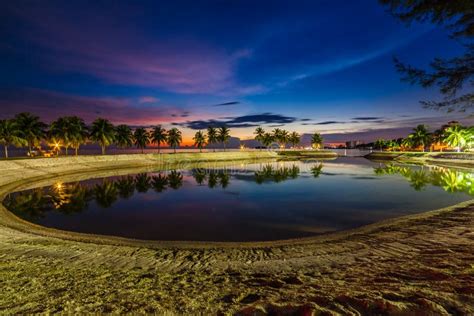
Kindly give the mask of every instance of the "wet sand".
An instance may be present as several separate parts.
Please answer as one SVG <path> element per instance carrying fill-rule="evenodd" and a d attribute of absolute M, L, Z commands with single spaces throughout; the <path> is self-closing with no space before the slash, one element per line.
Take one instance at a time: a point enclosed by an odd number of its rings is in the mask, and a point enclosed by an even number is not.
<path fill-rule="evenodd" d="M 65 232 L 41 227 L 21 220 L 0 205 L 0 312 L 5 314 L 44 312 L 136 312 L 230 314 L 286 313 L 307 315 L 311 313 L 334 314 L 474 314 L 474 201 L 449 208 L 382 222 L 350 231 L 305 239 L 255 243 L 151 242 Z M 138 170 L 151 170 L 164 163 L 182 164 L 184 160 L 220 160 L 222 164 L 227 159 L 269 159 L 273 153 L 236 156 L 232 153 L 210 153 L 185 157 L 178 155 L 135 155 L 131 157 L 88 157 L 7 161 L 0 161 L 0 193 L 2 197 L 12 190 L 46 184 L 58 178 L 77 180 L 89 177 L 88 173 L 104 176 L 116 175 Z"/>

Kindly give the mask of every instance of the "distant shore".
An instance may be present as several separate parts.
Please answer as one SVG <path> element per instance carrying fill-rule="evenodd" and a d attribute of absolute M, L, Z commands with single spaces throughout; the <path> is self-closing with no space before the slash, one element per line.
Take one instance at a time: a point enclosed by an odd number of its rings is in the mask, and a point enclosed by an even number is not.
<path fill-rule="evenodd" d="M 246 312 L 301 313 L 305 311 L 347 314 L 356 311 L 363 314 L 412 313 L 442 314 L 447 313 L 474 314 L 474 271 L 471 265 L 474 259 L 474 200 L 448 208 L 386 221 L 348 231 L 303 239 L 253 243 L 158 242 L 73 233 L 43 227 L 21 220 L 0 205 L 0 253 L 2 257 L 0 273 L 1 284 L 0 311 L 6 313 L 62 312 L 67 313 L 122 313 L 131 312 L 154 313 L 204 313 L 208 314 Z M 103 177 L 170 166 L 185 166 L 189 162 L 225 164 L 231 161 L 275 159 L 279 157 L 276 152 L 252 151 L 248 152 L 87 156 L 0 161 L 0 194 L 2 198 L 11 191 L 26 188 L 35 183 L 46 184 L 59 178 L 75 181 L 95 176 Z"/>
<path fill-rule="evenodd" d="M 434 165 L 450 167 L 465 168 L 474 168 L 474 153 L 440 152 L 373 152 L 365 156 L 367 159 L 385 161 L 392 161 L 405 163 L 422 164 Z"/>

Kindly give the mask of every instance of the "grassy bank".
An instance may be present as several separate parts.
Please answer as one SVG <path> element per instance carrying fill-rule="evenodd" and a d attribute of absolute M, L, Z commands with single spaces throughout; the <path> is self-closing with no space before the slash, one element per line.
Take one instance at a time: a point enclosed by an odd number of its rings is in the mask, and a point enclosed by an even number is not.
<path fill-rule="evenodd" d="M 469 202 L 454 207 L 379 223 L 352 231 L 298 240 L 241 244 L 152 242 L 72 233 L 46 228 L 21 221 L 0 204 L 0 314 L 50 313 L 153 313 L 256 314 L 260 312 L 282 314 L 474 314 L 474 308 L 474 254 L 474 208 Z M 276 154 L 265 152 L 219 153 L 163 155 L 134 155 L 45 159 L 0 162 L 0 196 L 14 189 L 52 180 L 58 177 L 75 180 L 86 178 L 93 175 L 106 176 L 154 168 L 164 163 L 179 164 L 194 161 L 221 163 L 234 160 L 275 158 Z"/>
<path fill-rule="evenodd" d="M 278 151 L 278 156 L 286 158 L 302 158 L 323 159 L 334 159 L 338 157 L 338 155 L 336 152 L 324 150 L 304 150 L 298 151 L 300 150 L 294 150 L 296 151 L 290 150 L 292 151 Z"/>
<path fill-rule="evenodd" d="M 464 168 L 474 168 L 474 153 L 430 152 L 374 152 L 364 156 L 369 159 L 379 161 L 394 161 L 406 163 L 422 164 Z"/>

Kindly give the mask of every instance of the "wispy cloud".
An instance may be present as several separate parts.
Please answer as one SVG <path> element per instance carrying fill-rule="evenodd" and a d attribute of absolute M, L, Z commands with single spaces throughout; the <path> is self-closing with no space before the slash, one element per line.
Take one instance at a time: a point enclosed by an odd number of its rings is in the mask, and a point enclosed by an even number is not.
<path fill-rule="evenodd" d="M 226 106 L 237 105 L 241 103 L 238 101 L 230 101 L 232 102 L 228 102 L 212 105 L 216 107 L 222 106 Z"/>
<path fill-rule="evenodd" d="M 191 129 L 198 130 L 205 129 L 210 126 L 217 127 L 226 126 L 230 128 L 238 128 L 255 127 L 261 125 L 270 124 L 274 124 L 282 125 L 292 123 L 299 120 L 297 118 L 278 114 L 268 113 L 262 113 L 260 114 L 245 115 L 243 116 L 227 117 L 220 120 L 201 120 L 189 121 L 181 123 L 175 123 L 178 125 L 190 128 Z"/>
<path fill-rule="evenodd" d="M 204 93 L 227 94 L 239 94 L 261 90 L 260 86 L 247 86 L 238 84 L 234 76 L 234 69 L 239 59 L 248 58 L 252 53 L 247 49 L 226 53 L 202 42 L 190 39 L 162 40 L 137 32 L 129 22 L 121 20 L 117 16 L 105 14 L 99 19 L 83 8 L 72 14 L 58 7 L 37 3 L 29 3 L 28 5 L 6 6 L 9 13 L 22 21 L 23 28 L 18 28 L 17 34 L 31 43 L 40 51 L 44 52 L 41 56 L 43 64 L 49 68 L 58 71 L 72 72 L 90 75 L 108 83 L 160 88 L 171 92 L 199 94 Z"/>
<path fill-rule="evenodd" d="M 135 125 L 152 124 L 157 123 L 168 122 L 172 120 L 168 113 L 173 112 L 180 112 L 180 110 L 172 106 L 161 105 L 158 107 L 147 107 L 139 106 L 135 99 L 131 98 L 105 97 L 94 97 L 69 94 L 46 90 L 38 89 L 10 89 L 6 90 L 0 90 L 0 108 L 2 108 L 1 117 L 11 117 L 19 112 L 26 111 L 34 113 L 38 115 L 46 121 L 50 121 L 60 116 L 77 115 L 90 122 L 98 117 L 108 118 L 115 123 L 123 123 Z"/>

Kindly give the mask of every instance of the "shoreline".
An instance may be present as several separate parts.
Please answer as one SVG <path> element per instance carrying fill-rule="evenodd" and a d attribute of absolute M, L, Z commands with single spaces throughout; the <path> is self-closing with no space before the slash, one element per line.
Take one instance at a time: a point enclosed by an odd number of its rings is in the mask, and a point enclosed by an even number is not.
<path fill-rule="evenodd" d="M 9 313 L 46 312 L 115 312 L 234 313 L 239 311 L 296 312 L 304 310 L 343 313 L 412 313 L 426 311 L 437 314 L 458 312 L 462 314 L 474 313 L 474 267 L 469 268 L 474 256 L 474 199 L 451 207 L 387 220 L 352 230 L 292 240 L 241 243 L 203 242 L 168 242 L 146 241 L 72 233 L 43 227 L 21 220 L 0 205 L 0 246 L 2 259 L 0 277 L 5 282 L 0 286 L 5 295 L 0 301 L 0 310 Z M 104 175 L 153 168 L 162 163 L 179 164 L 184 158 L 177 155 L 161 160 L 145 155 L 131 161 L 125 157 L 102 156 L 84 159 L 80 157 L 52 163 L 51 159 L 39 160 L 0 161 L 0 172 L 5 175 L 0 181 L 0 195 L 2 199 L 10 190 L 39 181 L 47 182 L 60 176 L 76 179 L 98 173 Z M 235 156 L 235 153 L 202 154 L 195 158 L 202 162 L 225 163 L 242 159 L 275 159 L 279 156 L 264 154 Z"/>

